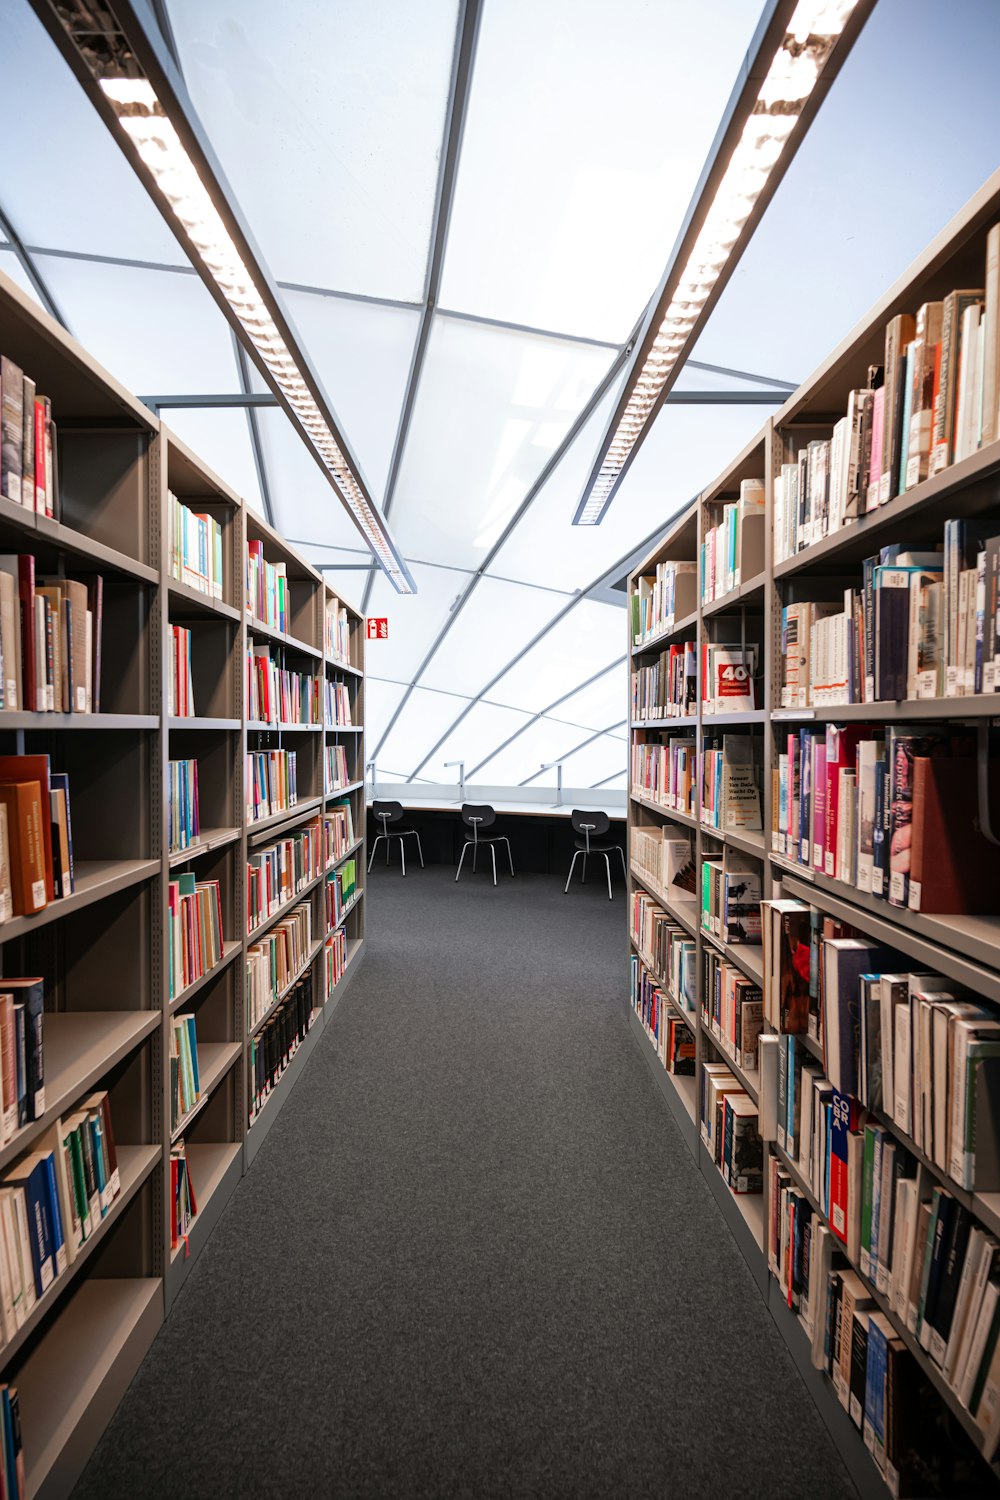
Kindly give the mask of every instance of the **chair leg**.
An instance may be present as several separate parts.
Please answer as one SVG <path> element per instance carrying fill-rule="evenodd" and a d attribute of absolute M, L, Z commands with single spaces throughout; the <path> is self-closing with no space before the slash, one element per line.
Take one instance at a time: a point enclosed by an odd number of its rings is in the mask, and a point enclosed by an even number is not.
<path fill-rule="evenodd" d="M 495 844 L 491 842 L 490 846 L 490 850 L 492 858 L 493 874 L 493 881 L 495 888 L 497 884 L 496 858 Z"/>
<path fill-rule="evenodd" d="M 425 868 L 422 853 L 421 840 L 418 832 L 415 835 L 416 839 L 421 869 Z"/>
<path fill-rule="evenodd" d="M 605 857 L 607 878 L 608 892 L 609 900 L 613 899 L 610 868 L 610 857 L 606 852 L 603 857 Z"/>
<path fill-rule="evenodd" d="M 405 868 L 405 838 L 400 837 L 399 841 L 401 854 L 401 858 L 402 874 L 404 878 L 406 873 Z"/>
<path fill-rule="evenodd" d="M 582 867 L 582 879 L 581 883 L 586 883 L 586 870 L 587 856 L 586 852 L 583 852 Z"/>
<path fill-rule="evenodd" d="M 386 854 L 386 864 L 388 868 L 390 862 L 391 844 L 391 838 L 386 834 L 386 843 L 387 847 Z"/>
<path fill-rule="evenodd" d="M 378 843 L 383 839 L 384 835 L 378 834 L 373 843 L 368 868 L 368 872 L 370 872 L 373 864 Z"/>
<path fill-rule="evenodd" d="M 627 869 L 624 850 L 621 845 L 616 847 L 621 859 L 623 874 L 623 878 L 627 881 Z"/>
<path fill-rule="evenodd" d="M 461 853 L 460 860 L 455 879 L 456 883 L 458 882 L 463 864 L 466 851 L 470 845 L 469 841 L 466 841 L 463 846 L 463 849 Z"/>
<path fill-rule="evenodd" d="M 513 865 L 511 847 L 509 839 L 505 837 L 504 842 L 507 848 L 511 875 L 513 879 L 514 876 L 514 869 Z"/>
<path fill-rule="evenodd" d="M 473 842 L 473 851 L 474 849 L 472 867 L 475 874 L 477 866 L 478 841 Z"/>
<path fill-rule="evenodd" d="M 581 851 L 577 850 L 574 853 L 566 883 L 564 889 L 564 893 L 568 892 L 569 887 L 574 870 L 576 861 Z"/>

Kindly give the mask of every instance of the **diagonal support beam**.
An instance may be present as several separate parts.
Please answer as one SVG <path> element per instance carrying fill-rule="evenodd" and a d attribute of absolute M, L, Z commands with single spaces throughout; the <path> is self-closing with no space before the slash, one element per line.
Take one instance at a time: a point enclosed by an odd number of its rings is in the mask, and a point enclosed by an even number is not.
<path fill-rule="evenodd" d="M 421 315 L 391 456 L 383 499 L 383 513 L 387 518 L 391 512 L 394 496 L 425 359 L 435 307 L 438 302 L 459 160 L 464 132 L 482 10 L 482 0 L 464 0 L 457 32 L 429 245 Z M 373 567 L 364 591 L 360 613 L 366 614 L 376 571 Z"/>
<path fill-rule="evenodd" d="M 590 677 L 563 694 L 542 710 L 534 714 L 526 723 L 516 730 L 471 769 L 467 776 L 470 781 L 480 770 L 537 722 L 546 717 L 567 700 L 588 687 L 625 663 L 626 657 L 622 656 L 609 665 L 601 668 Z"/>
<path fill-rule="evenodd" d="M 72 332 L 56 301 L 39 270 L 35 261 L 9 218 L 0 205 L 0 228 L 9 242 L 18 260 L 46 310 L 68 332 Z"/>
<path fill-rule="evenodd" d="M 556 761 L 568 759 L 590 744 L 604 736 L 625 725 L 628 720 L 620 720 L 604 729 L 596 731 L 562 755 L 554 757 Z M 521 781 L 518 785 L 522 787 L 527 786 L 542 773 L 542 767 Z"/>

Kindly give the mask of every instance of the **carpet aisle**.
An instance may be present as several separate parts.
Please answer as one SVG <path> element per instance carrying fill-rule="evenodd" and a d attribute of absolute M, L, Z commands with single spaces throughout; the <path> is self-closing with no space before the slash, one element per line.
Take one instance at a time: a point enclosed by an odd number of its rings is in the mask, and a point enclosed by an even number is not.
<path fill-rule="evenodd" d="M 595 881 L 564 896 L 560 880 L 534 875 L 493 883 L 431 867 L 424 871 L 373 870 L 369 889 L 368 954 L 247 1177 L 243 1179 L 76 1490 L 76 1500 L 157 1500 L 161 1497 L 498 1496 L 802 1497 L 836 1500 L 856 1493 L 630 1033 L 625 996 L 625 917 L 620 883 L 610 904 Z"/>

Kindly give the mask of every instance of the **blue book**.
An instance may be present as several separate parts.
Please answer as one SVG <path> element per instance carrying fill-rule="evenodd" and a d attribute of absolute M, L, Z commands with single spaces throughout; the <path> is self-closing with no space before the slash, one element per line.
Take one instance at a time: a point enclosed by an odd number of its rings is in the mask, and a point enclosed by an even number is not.
<path fill-rule="evenodd" d="M 54 1264 L 57 1276 L 67 1269 L 68 1262 L 65 1233 L 62 1217 L 62 1212 L 54 1157 L 52 1151 L 43 1153 L 48 1181 L 52 1224 Z"/>
<path fill-rule="evenodd" d="M 95 1170 L 97 1178 L 98 1192 L 102 1217 L 107 1213 L 111 1200 L 104 1166 L 103 1127 L 98 1111 L 92 1111 L 87 1118 L 87 1127 L 90 1133 Z"/>
<path fill-rule="evenodd" d="M 189 1046 L 195 1093 L 196 1098 L 200 1098 L 200 1080 L 198 1058 L 197 1040 L 195 1026 L 195 1016 L 184 1017 L 189 1039 Z"/>
<path fill-rule="evenodd" d="M 794 1035 L 790 1035 L 786 1038 L 788 1050 L 787 1077 L 787 1115 L 786 1128 L 787 1150 L 790 1157 L 797 1162 L 798 1156 L 798 1143 L 797 1136 L 798 1114 L 797 1086 L 799 1079 L 797 1075 L 795 1042 Z"/>
<path fill-rule="evenodd" d="M 24 1191 L 32 1265 L 36 1295 L 40 1300 L 55 1278 L 51 1210 L 47 1170 L 43 1158 L 39 1155 L 25 1157 L 4 1179 L 5 1185 L 19 1187 Z"/>
<path fill-rule="evenodd" d="M 14 1417 L 11 1402 L 9 1385 L 3 1384 L 0 1388 L 0 1410 L 2 1417 L 4 1468 L 6 1481 L 6 1496 L 11 1497 L 20 1495 L 17 1467 L 16 1447 L 14 1432 Z"/>
<path fill-rule="evenodd" d="M 888 843 L 887 836 L 890 805 L 887 797 L 886 776 L 886 762 L 883 757 L 875 761 L 874 774 L 873 862 L 872 877 L 872 895 L 888 896 Z"/>

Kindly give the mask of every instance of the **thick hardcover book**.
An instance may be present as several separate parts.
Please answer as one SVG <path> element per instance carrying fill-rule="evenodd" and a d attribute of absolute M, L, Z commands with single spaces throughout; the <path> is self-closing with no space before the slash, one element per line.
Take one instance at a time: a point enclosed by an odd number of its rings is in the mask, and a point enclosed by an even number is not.
<path fill-rule="evenodd" d="M 1000 882 L 1000 848 L 980 831 L 976 764 L 971 758 L 958 756 L 916 756 L 913 760 L 913 784 L 911 862 L 908 896 L 909 908 L 940 914 L 988 914 L 996 911 L 996 890 Z M 1000 760 L 990 763 L 990 796 L 993 807 L 1000 807 Z"/>
<path fill-rule="evenodd" d="M 835 1235 L 846 1245 L 850 1235 L 850 1215 L 858 1209 L 852 1202 L 850 1181 L 853 1155 L 850 1140 L 857 1127 L 857 1102 L 834 1089 L 831 1120 L 830 1163 L 830 1225 Z"/>

